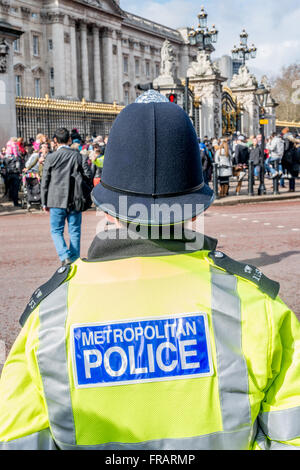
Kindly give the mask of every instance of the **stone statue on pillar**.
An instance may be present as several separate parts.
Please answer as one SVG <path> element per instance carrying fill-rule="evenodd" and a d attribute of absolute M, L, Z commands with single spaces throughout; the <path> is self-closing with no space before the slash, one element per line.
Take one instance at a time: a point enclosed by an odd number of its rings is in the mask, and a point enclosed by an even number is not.
<path fill-rule="evenodd" d="M 199 50 L 197 56 L 197 60 L 191 63 L 191 64 L 187 71 L 187 77 L 191 78 L 192 77 L 199 77 L 210 76 L 215 74 L 219 74 L 219 72 L 215 64 L 213 64 L 210 58 L 210 54 L 203 50 Z"/>
<path fill-rule="evenodd" d="M 187 71 L 187 75 L 190 84 L 193 88 L 195 101 L 201 103 L 196 110 L 199 115 L 197 121 L 199 124 L 199 137 L 202 138 L 206 135 L 210 138 L 216 137 L 217 138 L 221 136 L 222 130 L 222 82 L 226 81 L 226 78 L 222 77 L 219 70 L 216 65 L 212 63 L 210 55 L 206 50 L 199 50 L 197 56 L 197 60 L 191 63 Z"/>
<path fill-rule="evenodd" d="M 232 92 L 243 109 L 241 133 L 249 137 L 258 134 L 259 130 L 259 110 L 256 103 L 255 94 L 257 90 L 258 84 L 256 77 L 250 73 L 246 65 L 240 67 L 238 74 L 235 74 L 232 79 L 230 85 Z"/>
<path fill-rule="evenodd" d="M 161 52 L 161 60 L 160 75 L 153 82 L 154 88 L 167 88 L 171 89 L 177 86 L 177 85 L 181 85 L 181 81 L 177 78 L 177 74 L 176 57 L 174 52 L 173 47 L 169 40 L 165 40 L 162 47 Z"/>
<path fill-rule="evenodd" d="M 242 65 L 239 70 L 238 74 L 234 75 L 231 81 L 230 87 L 233 88 L 249 88 L 254 87 L 256 88 L 258 84 L 255 76 L 249 72 L 249 71 L 246 65 Z"/>

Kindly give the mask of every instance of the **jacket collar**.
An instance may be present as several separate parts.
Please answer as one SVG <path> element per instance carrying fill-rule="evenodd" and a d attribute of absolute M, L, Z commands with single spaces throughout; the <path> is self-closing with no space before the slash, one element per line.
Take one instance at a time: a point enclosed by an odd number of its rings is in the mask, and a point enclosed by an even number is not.
<path fill-rule="evenodd" d="M 217 240 L 190 230 L 186 230 L 184 236 L 179 239 L 172 236 L 168 239 L 153 239 L 135 235 L 137 239 L 132 239 L 128 234 L 127 229 L 110 229 L 110 237 L 101 239 L 96 235 L 88 251 L 88 256 L 87 261 L 107 261 L 135 257 L 162 256 L 191 253 L 202 250 L 215 250 L 217 246 Z"/>

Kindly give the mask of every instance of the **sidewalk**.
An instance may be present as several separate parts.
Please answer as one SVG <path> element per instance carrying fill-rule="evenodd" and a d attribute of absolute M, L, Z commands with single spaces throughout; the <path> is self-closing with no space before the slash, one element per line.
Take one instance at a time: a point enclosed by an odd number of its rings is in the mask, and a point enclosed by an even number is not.
<path fill-rule="evenodd" d="M 221 198 L 215 200 L 213 204 L 220 206 L 234 205 L 248 203 L 257 203 L 261 202 L 291 199 L 300 199 L 300 178 L 296 179 L 296 185 L 295 192 L 288 192 L 289 185 L 288 180 L 285 180 L 285 188 L 279 188 L 279 195 L 273 195 L 273 180 L 266 178 L 265 180 L 266 194 L 261 196 L 257 196 L 259 184 L 259 181 L 255 181 L 254 190 L 254 196 L 248 196 L 248 182 L 246 179 L 243 183 L 240 195 L 238 196 L 235 195 L 236 181 L 231 181 L 230 183 L 229 196 Z M 1 195 L 0 198 L 0 216 L 19 214 L 27 214 L 27 209 L 15 208 L 12 202 L 5 201 Z M 40 211 L 37 209 L 32 209 L 32 213 Z M 212 186 L 211 182 L 209 186 Z"/>
<path fill-rule="evenodd" d="M 255 180 L 254 191 L 254 196 L 248 196 L 248 181 L 244 180 L 241 191 L 239 196 L 235 196 L 236 181 L 230 181 L 229 196 L 223 197 L 224 198 L 215 199 L 214 204 L 219 206 L 234 205 L 248 203 L 257 203 L 261 202 L 281 200 L 294 199 L 300 198 L 300 178 L 296 179 L 295 192 L 289 192 L 289 183 L 288 179 L 285 179 L 285 188 L 278 187 L 279 194 L 274 196 L 273 191 L 273 179 L 265 178 L 266 195 L 258 196 L 259 181 Z"/>

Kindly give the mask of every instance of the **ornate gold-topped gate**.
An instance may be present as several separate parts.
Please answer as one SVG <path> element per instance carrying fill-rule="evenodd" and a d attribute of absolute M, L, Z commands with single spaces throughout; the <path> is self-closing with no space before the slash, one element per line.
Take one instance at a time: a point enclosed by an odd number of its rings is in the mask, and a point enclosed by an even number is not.
<path fill-rule="evenodd" d="M 237 100 L 234 96 L 231 91 L 228 87 L 224 87 L 222 95 L 222 134 L 225 135 L 234 133 L 241 130 L 241 109 Z"/>

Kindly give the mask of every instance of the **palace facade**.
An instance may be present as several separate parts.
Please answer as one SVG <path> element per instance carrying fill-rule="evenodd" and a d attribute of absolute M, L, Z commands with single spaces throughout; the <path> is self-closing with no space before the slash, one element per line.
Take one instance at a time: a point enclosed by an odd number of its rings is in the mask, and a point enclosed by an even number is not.
<path fill-rule="evenodd" d="M 0 0 L 0 18 L 19 28 L 25 33 L 14 42 L 13 61 L 16 96 L 44 97 L 47 93 L 51 98 L 59 98 L 111 103 L 115 101 L 123 106 L 135 100 L 141 92 L 137 85 L 152 82 L 160 73 L 161 49 L 163 42 L 167 39 L 171 42 L 176 58 L 177 76 L 184 79 L 189 64 L 195 59 L 197 52 L 196 46 L 190 46 L 187 39 L 188 28 L 176 30 L 137 16 L 121 9 L 118 0 Z"/>

